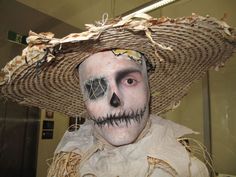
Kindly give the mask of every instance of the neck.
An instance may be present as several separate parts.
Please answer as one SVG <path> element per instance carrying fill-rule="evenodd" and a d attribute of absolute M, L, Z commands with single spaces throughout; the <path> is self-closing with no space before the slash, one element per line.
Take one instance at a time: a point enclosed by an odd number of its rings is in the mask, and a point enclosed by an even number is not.
<path fill-rule="evenodd" d="M 119 146 L 115 146 L 111 144 L 107 141 L 98 133 L 97 133 L 94 129 L 93 134 L 97 141 L 98 141 L 103 144 L 105 148 L 109 149 L 113 149 L 119 147 L 121 146 Z M 145 126 L 133 143 L 135 143 L 142 139 L 149 131 L 151 126 L 151 121 L 149 118 Z M 124 145 L 120 145 L 122 146 L 126 146 Z"/>

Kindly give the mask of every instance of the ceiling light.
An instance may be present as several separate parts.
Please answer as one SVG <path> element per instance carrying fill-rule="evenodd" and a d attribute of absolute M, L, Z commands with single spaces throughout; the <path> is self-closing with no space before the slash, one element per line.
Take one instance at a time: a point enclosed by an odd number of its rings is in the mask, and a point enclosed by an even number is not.
<path fill-rule="evenodd" d="M 171 3 L 177 0 L 161 0 L 155 3 L 145 7 L 130 14 L 124 17 L 125 18 L 130 16 L 134 16 L 135 14 L 146 13 L 161 7 Z"/>

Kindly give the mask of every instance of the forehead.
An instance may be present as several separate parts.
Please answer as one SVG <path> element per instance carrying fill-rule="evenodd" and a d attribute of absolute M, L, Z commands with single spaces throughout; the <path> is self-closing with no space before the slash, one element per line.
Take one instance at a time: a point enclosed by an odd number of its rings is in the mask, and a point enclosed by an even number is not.
<path fill-rule="evenodd" d="M 128 69 L 140 69 L 141 71 L 141 65 L 136 63 L 126 56 L 124 55 L 116 56 L 110 51 L 103 51 L 105 52 L 100 52 L 92 55 L 86 59 L 83 63 L 80 64 L 79 69 L 79 75 L 83 77 L 83 78 L 87 78 L 97 76 L 102 76 L 111 75 L 116 72 L 121 70 Z"/>

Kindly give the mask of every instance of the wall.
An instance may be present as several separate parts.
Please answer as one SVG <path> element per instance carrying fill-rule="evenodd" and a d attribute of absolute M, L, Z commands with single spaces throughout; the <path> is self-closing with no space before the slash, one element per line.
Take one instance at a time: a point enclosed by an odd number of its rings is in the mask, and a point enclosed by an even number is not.
<path fill-rule="evenodd" d="M 235 108 L 236 102 L 236 55 L 226 64 L 227 65 L 218 72 L 210 72 L 210 87 L 211 97 L 212 127 L 212 137 L 213 157 L 217 170 L 226 173 L 232 174 L 236 174 L 236 110 Z"/>
<path fill-rule="evenodd" d="M 236 63 L 236 55 L 226 64 L 226 66 L 218 72 L 214 71 L 210 71 L 210 89 L 211 111 L 211 122 L 212 130 L 211 128 L 212 138 L 212 155 L 214 162 L 216 171 L 218 172 L 230 174 L 236 174 L 236 111 L 235 107 L 236 103 Z M 171 5 L 164 7 L 161 11 L 161 16 L 167 16 L 172 18 L 191 15 L 193 12 L 200 15 L 208 15 L 221 18 L 226 14 L 227 17 L 226 22 L 232 26 L 236 27 L 236 15 L 235 10 L 236 4 L 236 0 L 181 0 Z M 189 93 L 183 100 L 177 109 L 165 115 L 168 118 L 199 131 L 201 134 L 197 139 L 203 142 L 203 124 L 202 85 L 201 81 L 194 84 Z M 150 14 L 158 16 L 160 15 L 160 11 L 155 11 Z"/>
<path fill-rule="evenodd" d="M 64 133 L 67 129 L 69 124 L 69 118 L 64 116 L 64 115 L 58 113 L 54 113 L 54 115 L 53 119 L 49 119 L 54 121 L 53 139 L 42 139 L 43 121 L 46 120 L 50 120 L 45 118 L 45 110 L 42 110 L 41 114 L 40 125 L 39 141 L 38 146 L 38 154 L 37 173 L 37 177 L 46 177 L 47 175 L 47 170 L 53 156 L 54 152 L 55 148 L 56 150 L 57 145 L 62 137 Z"/>
<path fill-rule="evenodd" d="M 71 25 L 79 28 L 84 30 L 85 28 L 84 24 L 88 24 L 93 23 L 93 25 L 95 21 L 102 20 L 102 16 L 105 12 L 109 14 L 109 18 L 123 14 L 123 13 L 139 6 L 145 3 L 152 1 L 153 0 L 134 0 L 130 1 L 124 0 L 98 0 L 100 1 L 94 0 L 73 0 L 67 1 L 49 0 L 51 1 L 45 0 L 17 0 L 17 1 L 29 6 L 39 11 L 55 18 L 63 21 Z"/>
<path fill-rule="evenodd" d="M 18 33 L 23 35 L 27 35 L 30 30 L 37 32 L 41 32 L 50 31 L 57 35 L 55 37 L 62 37 L 68 34 L 73 32 L 78 31 L 78 28 L 73 27 L 61 21 L 55 19 L 32 9 L 26 6 L 16 2 L 12 0 L 1 0 L 0 3 L 0 60 L 0 69 L 10 60 L 17 55 L 21 54 L 21 52 L 26 46 L 10 42 L 7 40 L 7 36 L 8 30 L 14 31 Z"/>
<path fill-rule="evenodd" d="M 43 111 L 39 122 L 39 118 L 34 115 L 34 122 L 31 119 L 26 121 L 25 115 L 21 114 L 22 109 L 28 109 L 27 107 L 23 107 L 16 104 L 12 104 L 11 102 L 4 102 L 7 100 L 0 100 L 0 141 L 4 143 L 4 147 L 0 145 L 0 162 L 1 172 L 0 176 L 6 176 L 2 169 L 9 172 L 7 177 L 14 176 L 22 176 L 26 177 L 28 176 L 32 177 L 36 172 L 35 166 L 37 162 L 37 175 L 40 177 L 45 177 L 47 168 L 46 162 L 45 160 L 52 157 L 57 143 L 68 126 L 68 119 L 59 114 L 55 114 L 55 125 L 54 140 L 41 140 L 41 126 L 40 131 L 30 125 L 35 122 L 38 125 L 42 126 L 42 122 L 44 115 Z M 10 42 L 7 39 L 7 33 L 9 29 L 20 34 L 27 35 L 29 30 L 32 30 L 36 32 L 50 31 L 56 34 L 56 37 L 61 37 L 73 32 L 77 32 L 80 30 L 61 21 L 48 16 L 13 0 L 0 0 L 0 69 L 15 56 L 21 54 L 22 49 L 26 47 L 26 46 Z M 12 116 L 5 118 L 2 111 L 4 111 L 6 106 L 8 111 Z M 39 143 L 38 149 L 34 148 L 29 149 L 30 142 L 33 142 L 36 147 Z M 32 171 L 26 175 L 28 168 L 25 168 L 25 165 L 30 166 Z M 26 139 L 21 138 L 21 134 L 25 133 L 25 135 L 30 134 L 33 136 L 25 136 Z M 28 129 L 24 129 L 27 125 Z M 23 162 L 21 160 L 24 155 Z M 29 139 L 33 137 L 35 139 Z M 17 167 L 23 167 L 21 169 Z"/>
<path fill-rule="evenodd" d="M 193 84 L 188 94 L 181 102 L 180 106 L 178 107 L 174 110 L 169 112 L 165 115 L 164 116 L 169 119 L 176 122 L 180 123 L 185 126 L 189 127 L 195 131 L 200 133 L 197 135 L 193 135 L 189 136 L 201 142 L 203 142 L 204 137 L 203 136 L 203 109 L 202 102 L 203 104 L 202 93 L 202 84 L 201 80 Z"/>

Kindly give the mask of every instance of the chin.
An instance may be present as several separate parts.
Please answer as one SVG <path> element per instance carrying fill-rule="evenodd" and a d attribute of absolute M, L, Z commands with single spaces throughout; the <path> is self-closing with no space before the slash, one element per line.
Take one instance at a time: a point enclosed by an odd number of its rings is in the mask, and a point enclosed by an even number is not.
<path fill-rule="evenodd" d="M 126 145 L 130 144 L 134 142 L 134 140 L 124 140 L 126 141 L 122 140 L 120 141 L 119 139 L 118 141 L 114 141 L 113 143 L 113 141 L 109 143 L 112 145 L 117 147 Z"/>
<path fill-rule="evenodd" d="M 102 127 L 96 127 L 96 129 L 101 136 L 110 144 L 114 146 L 120 146 L 129 144 L 134 142 L 137 138 L 143 129 L 143 128 L 144 127 L 137 123 L 132 123 L 127 126 L 122 124 L 118 126 L 105 126 L 101 128 Z"/>
<path fill-rule="evenodd" d="M 116 137 L 107 137 L 106 140 L 108 143 L 114 146 L 121 146 L 133 143 L 136 139 L 138 137 L 131 137 L 121 138 L 114 136 Z"/>

